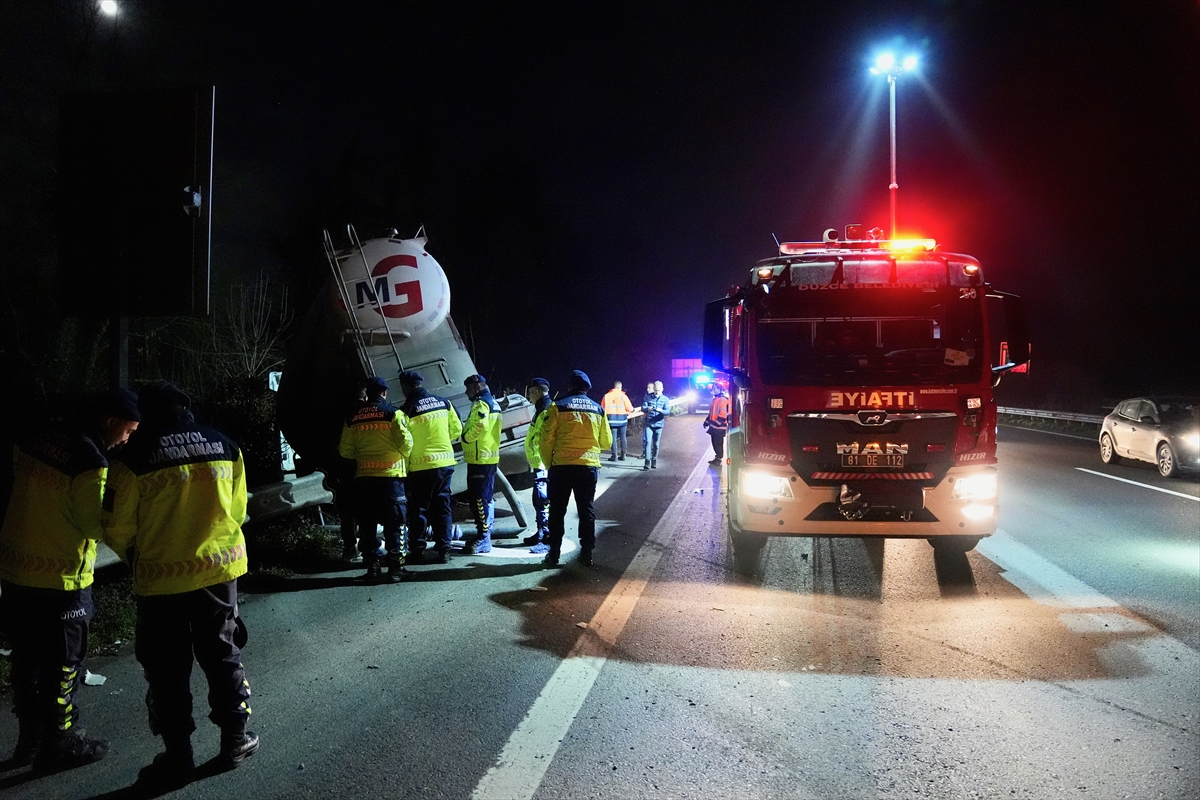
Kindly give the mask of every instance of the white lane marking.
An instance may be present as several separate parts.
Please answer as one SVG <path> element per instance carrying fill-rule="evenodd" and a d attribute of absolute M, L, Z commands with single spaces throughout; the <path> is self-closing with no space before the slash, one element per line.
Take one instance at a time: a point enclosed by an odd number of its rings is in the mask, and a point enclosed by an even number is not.
<path fill-rule="evenodd" d="M 1149 625 L 1121 614 L 1109 613 L 1064 613 L 1058 617 L 1068 629 L 1076 633 L 1140 633 L 1154 630 Z"/>
<path fill-rule="evenodd" d="M 1200 502 L 1200 497 L 1154 486 L 1088 469 L 1079 467 L 1076 467 L 1077 470 L 1094 475 L 1126 483 L 1194 501 Z"/>
<path fill-rule="evenodd" d="M 513 732 L 494 765 L 483 777 L 472 794 L 473 800 L 528 800 L 533 797 L 558 750 L 662 556 L 670 546 L 686 508 L 696 496 L 685 490 L 696 483 L 709 467 L 707 461 L 702 458 L 647 539 L 566 657 L 544 688 L 525 717 Z"/>
<path fill-rule="evenodd" d="M 1117 602 L 1101 594 L 1073 576 L 1046 560 L 1002 530 L 997 530 L 993 536 L 982 539 L 976 549 L 1006 571 L 1002 576 L 1036 602 L 1053 607 L 1080 608 L 1118 607 Z"/>

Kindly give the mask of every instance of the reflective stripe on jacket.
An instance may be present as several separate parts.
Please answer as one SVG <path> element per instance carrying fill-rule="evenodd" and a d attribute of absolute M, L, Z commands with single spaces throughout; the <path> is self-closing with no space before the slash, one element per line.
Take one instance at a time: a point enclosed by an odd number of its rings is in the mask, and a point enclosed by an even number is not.
<path fill-rule="evenodd" d="M 452 444 L 462 434 L 462 424 L 449 401 L 428 392 L 422 388 L 417 388 L 407 397 L 400 409 L 408 418 L 408 426 L 413 439 L 413 445 L 408 461 L 408 472 L 414 472 L 454 465 L 456 461 Z"/>
<path fill-rule="evenodd" d="M 339 444 L 339 454 L 344 458 L 354 460 L 356 464 L 355 477 L 404 477 L 407 473 L 407 461 L 413 446 L 413 438 L 408 429 L 407 418 L 397 409 L 381 398 L 360 405 L 343 426 Z"/>
<path fill-rule="evenodd" d="M 0 578 L 23 586 L 70 591 L 85 588 L 93 583 L 97 540 L 102 538 L 102 502 L 109 465 L 97 441 L 88 435 L 57 432 L 39 436 L 14 448 L 14 481 L 9 505 L 0 533 Z"/>
<path fill-rule="evenodd" d="M 627 395 L 621 390 L 613 389 L 604 395 L 602 402 L 605 413 L 611 426 L 617 426 L 627 423 L 628 415 L 633 412 L 634 408 Z"/>
<path fill-rule="evenodd" d="M 718 396 L 713 398 L 708 416 L 706 420 L 709 430 L 726 430 L 728 426 L 731 412 L 731 400 L 726 396 Z"/>
<path fill-rule="evenodd" d="M 574 465 L 600 466 L 600 452 L 612 447 L 612 432 L 602 407 L 584 394 L 572 394 L 555 401 L 541 416 L 541 425 L 539 433 L 539 450 L 543 461 L 547 466 Z"/>
<path fill-rule="evenodd" d="M 499 459 L 502 417 L 500 408 L 489 391 L 484 391 L 479 394 L 474 401 L 462 426 L 462 437 L 464 458 L 467 464 L 497 464 Z"/>
<path fill-rule="evenodd" d="M 186 420 L 171 424 L 142 429 L 117 455 L 111 470 L 112 508 L 106 527 L 106 541 L 132 567 L 134 592 L 140 596 L 178 594 L 233 580 L 247 572 L 248 562 L 241 524 L 246 518 L 247 496 L 243 457 L 237 445 L 216 430 Z"/>

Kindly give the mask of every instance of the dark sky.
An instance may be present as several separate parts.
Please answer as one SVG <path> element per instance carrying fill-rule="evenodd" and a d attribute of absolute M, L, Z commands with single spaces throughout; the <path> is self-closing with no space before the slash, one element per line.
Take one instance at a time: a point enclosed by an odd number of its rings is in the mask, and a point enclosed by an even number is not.
<path fill-rule="evenodd" d="M 1034 329 L 1034 372 L 1011 392 L 1036 401 L 1200 389 L 1196 358 L 1200 209 L 1200 6 L 1194 0 L 1114 2 L 553 3 L 126 2 L 125 15 L 83 43 L 70 26 L 71 3 L 14 3 L 23 35 L 0 35 L 7 54 L 0 108 L 29 102 L 12 89 L 45 90 L 73 54 L 91 59 L 93 84 L 110 87 L 209 81 L 217 86 L 214 264 L 218 277 L 264 268 L 280 272 L 302 297 L 322 274 L 321 227 L 340 238 L 348 221 L 366 238 L 393 226 L 409 236 L 422 224 L 452 284 L 454 316 L 484 373 L 509 386 L 539 373 L 559 382 L 572 367 L 587 369 L 598 384 L 620 377 L 633 387 L 665 374 L 670 357 L 698 356 L 701 306 L 744 278 L 754 261 L 774 254 L 773 238 L 813 241 L 826 228 L 857 222 L 888 227 L 887 82 L 867 73 L 869 59 L 885 44 L 921 52 L 922 67 L 899 83 L 900 228 L 937 238 L 946 249 L 976 255 L 995 287 L 1026 296 Z"/>

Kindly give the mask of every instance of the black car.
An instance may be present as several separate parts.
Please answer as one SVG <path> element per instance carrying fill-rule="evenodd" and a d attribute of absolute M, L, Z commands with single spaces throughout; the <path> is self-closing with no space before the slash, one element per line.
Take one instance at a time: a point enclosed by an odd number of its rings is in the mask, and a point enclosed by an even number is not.
<path fill-rule="evenodd" d="M 1177 396 L 1151 396 L 1130 399 L 1119 403 L 1103 421 L 1099 438 L 1101 460 L 1107 464 L 1116 464 L 1123 458 L 1137 459 L 1155 464 L 1163 477 L 1175 477 L 1183 470 L 1200 470 L 1200 399 Z"/>

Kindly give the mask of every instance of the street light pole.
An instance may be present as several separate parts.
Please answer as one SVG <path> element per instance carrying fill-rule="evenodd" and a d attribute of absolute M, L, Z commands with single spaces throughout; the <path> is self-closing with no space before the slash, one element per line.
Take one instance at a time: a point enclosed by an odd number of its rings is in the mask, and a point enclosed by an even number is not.
<path fill-rule="evenodd" d="M 897 160 L 896 129 L 896 76 L 895 72 L 889 72 L 888 77 L 890 101 L 890 152 L 891 178 L 889 187 L 890 201 L 890 220 L 891 238 L 895 240 L 897 233 L 897 212 L 898 188 L 896 164 Z"/>
<path fill-rule="evenodd" d="M 889 132 L 890 136 L 890 182 L 889 186 L 891 239 L 895 239 L 897 235 L 897 216 L 898 194 L 896 124 L 896 88 L 897 78 L 902 72 L 914 69 L 917 64 L 916 56 L 909 56 L 899 62 L 890 52 L 879 56 L 870 71 L 874 74 L 886 74 L 889 86 L 890 116 Z"/>

